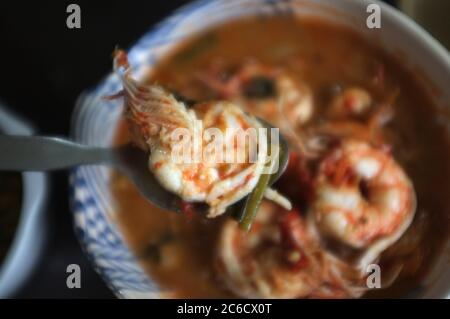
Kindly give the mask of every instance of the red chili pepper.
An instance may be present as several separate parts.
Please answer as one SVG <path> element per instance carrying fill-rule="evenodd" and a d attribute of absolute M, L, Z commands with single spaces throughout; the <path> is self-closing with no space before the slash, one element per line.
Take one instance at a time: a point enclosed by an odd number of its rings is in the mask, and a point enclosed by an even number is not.
<path fill-rule="evenodd" d="M 285 173 L 282 176 L 277 184 L 277 188 L 284 194 L 294 202 L 294 206 L 301 206 L 311 200 L 314 194 L 313 177 L 305 164 L 304 160 L 295 152 L 290 152 L 289 157 L 289 163 Z"/>
<path fill-rule="evenodd" d="M 188 219 L 192 219 L 194 215 L 195 211 L 195 207 L 193 203 L 188 202 L 184 201 L 182 201 L 181 204 L 181 211 Z"/>
<path fill-rule="evenodd" d="M 357 100 L 354 95 L 350 95 L 346 97 L 344 101 L 344 105 L 345 109 L 351 112 L 355 111 Z"/>
<path fill-rule="evenodd" d="M 307 256 L 304 254 L 300 243 L 304 241 L 305 236 L 304 232 L 301 218 L 298 210 L 293 210 L 287 213 L 281 218 L 280 223 L 280 227 L 282 243 L 287 249 L 286 254 L 286 258 L 292 271 L 298 271 L 308 266 L 309 262 Z M 293 254 L 299 254 L 296 256 Z"/>
<path fill-rule="evenodd" d="M 309 261 L 305 254 L 303 254 L 299 249 L 298 252 L 300 255 L 300 256 L 299 260 L 293 263 L 291 261 L 290 266 L 291 271 L 296 272 L 301 270 L 304 269 L 309 266 Z"/>
<path fill-rule="evenodd" d="M 295 249 L 299 247 L 299 240 L 302 235 L 301 232 L 302 232 L 301 225 L 301 220 L 299 211 L 295 210 L 290 211 L 285 213 L 282 217 L 279 224 L 281 233 L 281 239 L 283 244 L 287 247 L 291 249 Z M 295 233 L 299 231 L 301 233 Z"/>

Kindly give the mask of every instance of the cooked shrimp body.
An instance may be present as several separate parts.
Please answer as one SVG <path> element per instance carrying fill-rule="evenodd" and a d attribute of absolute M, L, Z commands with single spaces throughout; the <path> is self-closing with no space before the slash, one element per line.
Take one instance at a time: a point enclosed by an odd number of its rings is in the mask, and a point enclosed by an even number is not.
<path fill-rule="evenodd" d="M 243 96 L 238 99 L 238 103 L 247 110 L 269 121 L 273 125 L 283 129 L 287 121 L 292 128 L 297 128 L 309 121 L 313 114 L 313 102 L 311 90 L 305 84 L 301 84 L 297 82 L 287 74 L 279 74 L 273 79 L 275 88 L 275 95 L 269 98 L 251 98 Z"/>
<path fill-rule="evenodd" d="M 305 123 L 311 119 L 313 112 L 313 102 L 311 90 L 305 83 L 294 79 L 291 75 L 282 70 L 259 63 L 255 61 L 249 61 L 242 66 L 228 79 L 224 82 L 220 80 L 220 74 L 212 74 L 202 75 L 201 78 L 205 84 L 223 98 L 234 100 L 247 111 L 269 122 L 280 129 L 284 129 L 286 121 L 293 127 L 297 127 Z"/>
<path fill-rule="evenodd" d="M 334 97 L 332 101 L 328 112 L 330 117 L 335 119 L 353 117 L 361 116 L 369 110 L 372 103 L 372 98 L 369 92 L 362 88 L 358 87 L 350 87 L 345 89 Z"/>
<path fill-rule="evenodd" d="M 139 84 L 131 76 L 125 52 L 117 51 L 114 60 L 114 69 L 121 76 L 124 90 L 121 94 L 125 99 L 125 112 L 129 121 L 133 139 L 137 145 L 149 152 L 149 168 L 162 186 L 189 202 L 204 202 L 210 205 L 208 217 L 215 217 L 224 213 L 227 207 L 238 201 L 250 193 L 257 183 L 264 169 L 268 155 L 267 143 L 261 143 L 262 140 L 267 141 L 267 132 L 262 130 L 248 143 L 235 142 L 233 134 L 226 134 L 226 130 L 245 130 L 252 127 L 257 130 L 263 126 L 254 118 L 246 114 L 236 105 L 226 102 L 214 102 L 204 103 L 188 110 L 185 105 L 160 86 Z M 206 161 L 203 151 L 214 138 L 205 133 L 207 128 L 214 128 L 225 136 L 220 147 L 233 144 L 235 154 L 245 154 L 240 160 L 232 161 L 220 161 L 213 155 Z M 179 145 L 187 145 L 189 157 L 186 159 L 174 151 L 184 149 Z M 273 197 L 283 205 L 289 204 L 288 200 L 278 194 L 278 197 Z M 177 133 L 190 133 L 180 138 Z M 249 149 L 252 142 L 258 148 Z M 200 136 L 196 143 L 195 136 Z"/>
<path fill-rule="evenodd" d="M 263 202 L 259 209 L 258 214 L 251 230 L 247 233 L 241 230 L 236 222 L 231 220 L 226 221 L 222 227 L 219 237 L 217 260 L 217 266 L 218 274 L 229 289 L 240 297 L 251 298 L 295 298 L 308 296 L 317 286 L 320 275 L 320 267 L 316 265 L 314 257 L 308 250 L 308 234 L 299 226 L 299 231 L 294 234 L 288 234 L 289 238 L 284 238 L 286 234 L 286 227 L 297 227 L 294 224 L 303 222 L 294 213 L 280 212 L 279 208 L 268 202 Z"/>
<path fill-rule="evenodd" d="M 228 288 L 240 297 L 251 298 L 340 298 L 359 297 L 365 290 L 363 284 L 365 276 L 360 270 L 326 252 L 321 245 L 320 238 L 316 236 L 316 230 L 295 210 L 288 211 L 281 209 L 272 203 L 266 201 L 261 206 L 253 226 L 248 234 L 239 229 L 235 221 L 226 221 L 222 227 L 219 237 L 216 262 L 218 274 Z"/>
<path fill-rule="evenodd" d="M 361 262 L 365 263 L 375 258 L 385 249 L 399 238 L 411 223 L 416 210 L 416 196 L 411 182 L 403 170 L 390 154 L 383 150 L 375 148 L 367 143 L 354 140 L 347 140 L 329 153 L 321 163 L 315 182 L 315 195 L 310 208 L 310 213 L 321 234 L 358 249 L 365 249 L 367 253 Z"/>

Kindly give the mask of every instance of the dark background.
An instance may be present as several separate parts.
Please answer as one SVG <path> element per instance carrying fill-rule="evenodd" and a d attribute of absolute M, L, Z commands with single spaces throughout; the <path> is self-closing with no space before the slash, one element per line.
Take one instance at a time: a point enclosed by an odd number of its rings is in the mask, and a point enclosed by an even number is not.
<path fill-rule="evenodd" d="M 71 114 L 77 96 L 85 89 L 94 85 L 111 70 L 111 53 L 116 45 L 127 48 L 156 22 L 187 1 L 174 0 L 120 1 L 116 0 L 104 1 L 64 1 L 7 1 L 1 0 L 0 8 L 0 98 L 17 113 L 33 122 L 39 134 L 68 136 L 69 132 Z M 63 172 L 51 173 L 52 187 L 50 205 L 46 212 L 50 227 L 50 238 L 45 253 L 32 278 L 19 293 L 16 297 L 32 298 L 110 298 L 114 297 L 91 267 L 81 250 L 73 232 L 71 216 L 68 205 L 68 189 L 67 174 Z M 66 266 L 73 263 L 80 265 L 82 276 L 81 289 L 67 289 L 66 284 Z M 81 29 L 68 29 L 66 25 L 66 8 L 71 2 L 81 6 Z"/>
<path fill-rule="evenodd" d="M 83 90 L 94 85 L 111 70 L 111 53 L 116 45 L 127 48 L 156 22 L 187 1 L 174 0 L 166 1 L 149 0 L 145 1 L 59 1 L 0 1 L 0 99 L 14 111 L 34 124 L 39 134 L 68 136 L 69 132 L 71 113 L 77 97 Z M 32 278 L 19 293 L 17 297 L 32 298 L 113 298 L 112 294 L 106 287 L 101 279 L 93 270 L 82 252 L 73 232 L 71 215 L 68 205 L 68 189 L 67 172 L 51 173 L 52 187 L 50 206 L 46 212 L 50 225 L 50 238 L 45 253 Z M 66 25 L 66 9 L 69 3 L 75 3 L 81 6 L 81 29 L 68 29 Z M 81 266 L 81 289 L 67 289 L 66 284 L 66 266 L 73 263 Z"/>

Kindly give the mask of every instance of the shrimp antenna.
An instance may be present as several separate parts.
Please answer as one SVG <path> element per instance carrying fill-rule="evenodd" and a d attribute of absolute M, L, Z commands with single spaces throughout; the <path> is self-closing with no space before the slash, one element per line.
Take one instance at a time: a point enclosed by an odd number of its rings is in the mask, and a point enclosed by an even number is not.
<path fill-rule="evenodd" d="M 278 113 L 279 113 L 282 119 L 285 124 L 285 127 L 287 135 L 295 142 L 297 147 L 302 155 L 309 158 L 314 157 L 314 154 L 309 151 L 307 146 L 303 139 L 304 134 L 301 134 L 301 136 L 297 133 L 295 131 L 291 123 L 288 118 L 286 118 L 285 114 L 283 111 L 285 103 L 284 94 L 281 94 L 276 104 L 277 106 Z"/>

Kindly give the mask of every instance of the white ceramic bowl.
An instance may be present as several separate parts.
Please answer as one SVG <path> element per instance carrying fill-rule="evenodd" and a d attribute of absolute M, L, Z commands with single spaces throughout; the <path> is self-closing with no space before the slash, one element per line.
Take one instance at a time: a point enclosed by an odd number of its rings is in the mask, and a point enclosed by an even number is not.
<path fill-rule="evenodd" d="M 48 178 L 45 173 L 37 172 L 22 173 L 22 203 L 20 219 L 11 245 L 3 262 L 0 266 L 0 299 L 12 297 L 24 285 L 31 275 L 40 257 L 47 238 L 47 226 L 43 216 L 45 206 L 48 193 Z M 34 131 L 30 124 L 15 115 L 9 111 L 0 103 L 0 134 L 19 135 L 32 135 Z"/>
<path fill-rule="evenodd" d="M 382 3 L 378 3 L 381 8 L 381 29 L 366 29 L 367 6 L 375 1 L 336 0 L 318 0 L 314 1 L 298 0 L 199 0 L 181 8 L 144 36 L 129 50 L 129 58 L 138 79 L 151 70 L 155 62 L 176 46 L 184 38 L 222 22 L 247 16 L 262 15 L 274 15 L 287 12 L 303 17 L 313 15 L 355 28 L 367 38 L 378 41 L 386 50 L 397 54 L 401 53 L 403 62 L 407 66 L 421 71 L 424 86 L 440 93 L 434 95 L 436 101 L 444 105 L 450 105 L 450 91 L 447 87 L 450 82 L 450 58 L 447 51 L 435 40 L 414 22 L 396 10 Z M 109 188 L 110 169 L 103 167 L 81 167 L 74 170 L 71 176 L 72 202 L 76 231 L 83 247 L 97 270 L 118 297 L 125 298 L 148 297 L 158 297 L 158 288 L 154 281 L 145 274 L 124 241 L 113 220 L 114 209 Z M 102 100 L 102 96 L 117 92 L 120 88 L 119 79 L 112 74 L 104 79 L 98 87 L 86 93 L 79 99 L 73 120 L 73 137 L 80 142 L 98 146 L 109 146 L 112 142 L 115 126 L 121 114 L 121 107 L 119 103 Z M 417 297 L 448 297 L 450 290 L 450 270 L 448 266 L 449 246 L 436 265 L 422 288 L 407 295 Z"/>

